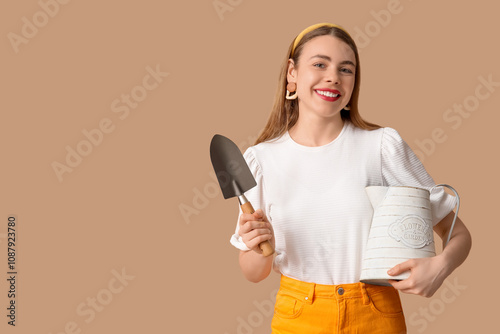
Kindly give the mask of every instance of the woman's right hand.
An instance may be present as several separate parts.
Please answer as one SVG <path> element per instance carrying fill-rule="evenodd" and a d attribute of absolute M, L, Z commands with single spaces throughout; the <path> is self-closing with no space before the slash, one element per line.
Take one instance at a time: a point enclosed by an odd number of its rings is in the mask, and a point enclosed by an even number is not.
<path fill-rule="evenodd" d="M 275 248 L 274 232 L 271 224 L 261 209 L 257 209 L 253 214 L 243 213 L 240 215 L 239 224 L 239 229 L 238 233 L 247 247 L 256 252 L 262 255 L 262 250 L 260 249 L 259 244 L 267 240 L 269 240 L 273 249 Z"/>

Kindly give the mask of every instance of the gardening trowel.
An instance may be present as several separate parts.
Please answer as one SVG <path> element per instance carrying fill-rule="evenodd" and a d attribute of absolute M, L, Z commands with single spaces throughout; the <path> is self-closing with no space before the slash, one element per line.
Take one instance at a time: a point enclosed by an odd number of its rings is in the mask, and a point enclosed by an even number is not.
<path fill-rule="evenodd" d="M 224 197 L 226 199 L 237 196 L 243 213 L 254 213 L 255 211 L 251 204 L 247 199 L 244 193 L 257 185 L 255 180 L 239 148 L 229 139 L 221 135 L 216 134 L 212 139 L 210 146 L 210 157 L 219 183 Z M 265 256 L 273 255 L 274 251 L 269 241 L 264 241 L 259 246 Z"/>

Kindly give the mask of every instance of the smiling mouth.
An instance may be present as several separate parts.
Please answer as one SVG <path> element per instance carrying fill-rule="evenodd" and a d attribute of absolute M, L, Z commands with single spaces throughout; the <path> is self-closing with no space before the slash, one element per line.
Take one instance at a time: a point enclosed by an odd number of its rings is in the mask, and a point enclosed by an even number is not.
<path fill-rule="evenodd" d="M 328 91 L 315 90 L 315 92 L 321 95 L 332 98 L 338 97 L 341 95 L 339 94 L 338 94 Z"/>
<path fill-rule="evenodd" d="M 322 99 L 329 102 L 334 102 L 338 100 L 341 96 L 340 92 L 337 90 L 314 90 L 317 95 Z"/>

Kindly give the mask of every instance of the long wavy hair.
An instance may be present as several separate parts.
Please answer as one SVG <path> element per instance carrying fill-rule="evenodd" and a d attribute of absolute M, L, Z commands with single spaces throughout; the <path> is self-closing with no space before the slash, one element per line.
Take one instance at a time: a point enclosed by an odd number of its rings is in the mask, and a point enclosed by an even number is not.
<path fill-rule="evenodd" d="M 360 66 L 358 50 L 354 41 L 344 30 L 336 27 L 325 26 L 321 26 L 305 34 L 296 47 L 292 57 L 292 50 L 294 41 L 290 44 L 287 54 L 282 64 L 279 77 L 278 84 L 273 107 L 265 127 L 261 132 L 254 145 L 264 141 L 279 137 L 295 125 L 298 119 L 299 113 L 298 103 L 297 99 L 289 100 L 285 98 L 286 93 L 288 62 L 289 59 L 293 59 L 296 69 L 299 65 L 299 59 L 306 43 L 316 37 L 324 35 L 330 35 L 339 39 L 347 44 L 354 52 L 356 61 L 355 82 L 352 94 L 349 102 L 350 110 L 345 109 L 341 110 L 341 117 L 344 121 L 349 120 L 356 126 L 363 129 L 371 130 L 379 128 L 382 126 L 363 120 L 359 113 L 358 104 L 360 85 Z"/>

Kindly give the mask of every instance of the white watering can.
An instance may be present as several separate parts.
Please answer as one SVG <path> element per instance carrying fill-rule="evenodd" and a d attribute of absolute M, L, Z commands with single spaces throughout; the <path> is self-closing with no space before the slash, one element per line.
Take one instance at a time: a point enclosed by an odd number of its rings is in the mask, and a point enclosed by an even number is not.
<path fill-rule="evenodd" d="M 430 190 L 415 187 L 399 186 L 388 187 L 384 186 L 370 186 L 365 188 L 374 210 L 373 218 L 368 240 L 365 250 L 362 266 L 360 281 L 370 284 L 390 286 L 389 279 L 402 280 L 410 276 L 409 270 L 397 276 L 391 276 L 387 274 L 388 270 L 398 264 L 413 258 L 431 257 L 436 255 L 433 234 L 432 214 L 430 198 L 430 194 L 434 188 L 441 186 L 449 187 L 455 194 L 457 199 L 455 216 L 446 242 L 443 247 L 449 242 L 458 213 L 459 205 L 459 195 L 451 186 L 444 184 L 434 185 Z"/>

